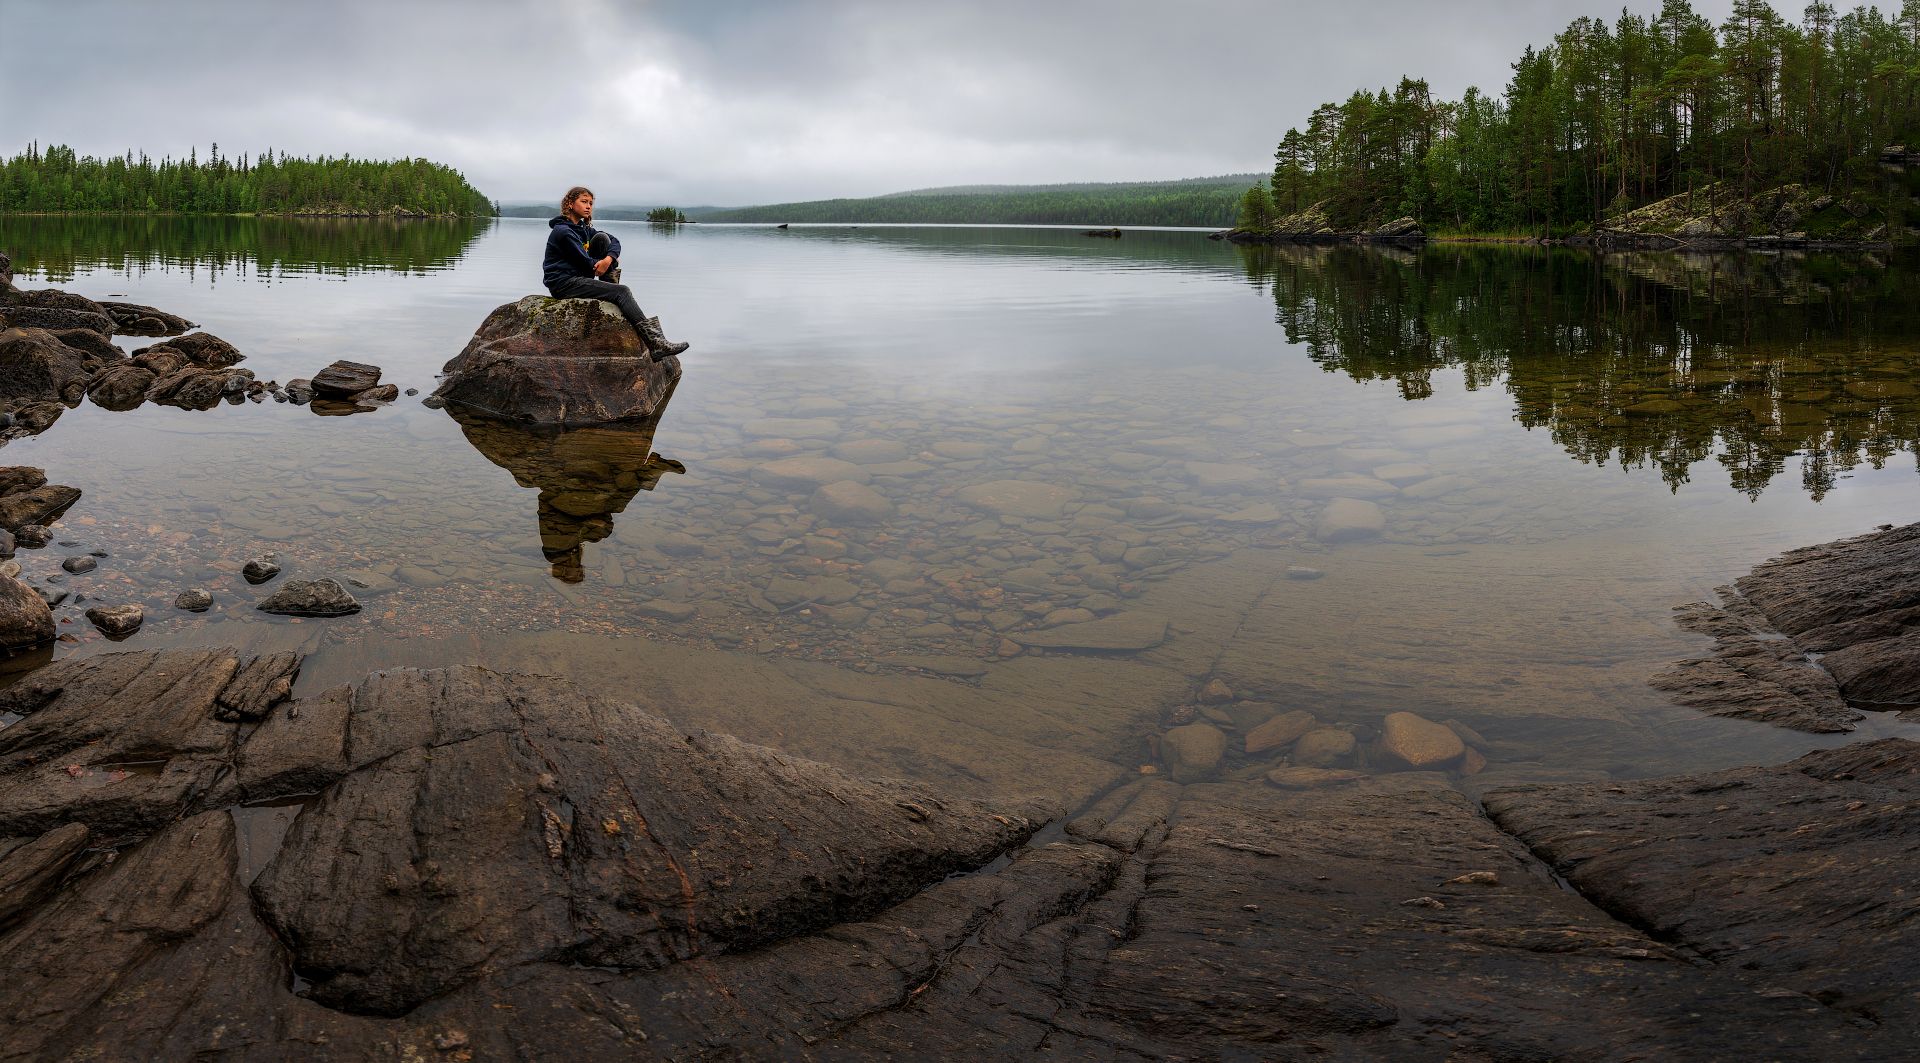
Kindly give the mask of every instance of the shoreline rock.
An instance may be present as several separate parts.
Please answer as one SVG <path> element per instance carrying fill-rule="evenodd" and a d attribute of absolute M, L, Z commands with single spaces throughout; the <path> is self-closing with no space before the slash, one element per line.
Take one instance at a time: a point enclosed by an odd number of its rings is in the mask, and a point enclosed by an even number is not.
<path fill-rule="evenodd" d="M 1747 718 L 1814 733 L 1852 731 L 1867 711 L 1878 709 L 1911 713 L 1920 703 L 1920 639 L 1910 627 L 1920 609 L 1920 529 L 1919 523 L 1789 552 L 1761 564 L 1720 592 L 1719 603 L 1696 603 L 1677 610 L 1676 620 L 1682 628 L 1714 637 L 1715 645 L 1707 655 L 1682 661 L 1652 677 L 1651 684 L 1679 703 L 1715 715 Z"/>
<path fill-rule="evenodd" d="M 174 649 L 61 660 L 0 691 L 0 710 L 21 718 L 0 733 L 0 968 L 19 975 L 0 994 L 0 1037 L 23 1058 L 182 1058 L 242 1036 L 249 1054 L 514 1058 L 545 1062 L 611 1058 L 948 1056 L 988 1042 L 1002 1052 L 1115 1058 L 1399 1058 L 1445 1051 L 1474 1058 L 1904 1058 L 1920 1049 L 1920 1006 L 1903 987 L 1920 928 L 1897 902 L 1920 824 L 1920 744 L 1897 739 L 1814 754 L 1784 765 L 1669 779 L 1500 789 L 1477 805 L 1428 771 L 1372 778 L 1293 765 L 1235 782 L 1180 784 L 1152 777 L 1116 787 L 1037 840 L 1056 810 L 1024 799 L 962 800 L 914 784 L 872 781 L 593 697 L 561 679 L 496 674 L 483 668 L 395 669 L 294 699 L 299 656 Z M 1218 745 L 1201 725 L 1199 760 Z"/>
<path fill-rule="evenodd" d="M 525 424 L 572 427 L 646 420 L 654 417 L 670 395 L 682 372 L 677 357 L 655 362 L 644 342 L 611 304 L 599 300 L 557 299 L 533 295 L 495 309 L 482 324 L 464 350 L 442 368 L 443 381 L 431 398 L 478 415 Z"/>
<path fill-rule="evenodd" d="M 242 1036 L 249 1054 L 509 1058 L 554 1062 L 602 1058 L 951 1056 L 988 1042 L 1002 1052 L 1116 1058 L 1403 1058 L 1445 1051 L 1475 1058 L 1905 1058 L 1920 1050 L 1920 1006 L 1904 988 L 1919 928 L 1897 902 L 1919 826 L 1920 744 L 1896 739 L 1813 754 L 1788 764 L 1670 779 L 1498 789 L 1480 806 L 1427 773 L 1356 779 L 1350 771 L 1271 767 L 1250 780 L 1182 785 L 1153 777 L 1118 786 L 1037 840 L 1056 810 L 1027 800 L 960 800 L 913 784 L 871 781 L 590 696 L 564 681 L 463 668 L 390 671 L 293 699 L 299 656 L 179 650 L 78 657 L 41 668 L 0 693 L 0 710 L 21 718 L 0 733 L 0 968 L 19 975 L 0 994 L 0 1037 L 23 1058 L 182 1058 Z"/>

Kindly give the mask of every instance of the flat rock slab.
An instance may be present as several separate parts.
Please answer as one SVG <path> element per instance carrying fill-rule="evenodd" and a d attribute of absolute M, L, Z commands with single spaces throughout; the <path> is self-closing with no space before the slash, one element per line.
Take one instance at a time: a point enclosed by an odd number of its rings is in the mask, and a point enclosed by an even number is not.
<path fill-rule="evenodd" d="M 1008 637 L 1020 645 L 1037 648 L 1094 651 L 1138 651 L 1152 648 L 1166 641 L 1169 623 L 1165 617 L 1139 613 L 1120 613 L 1115 615 L 1086 622 L 1069 624 L 1044 630 L 1011 633 Z"/>
<path fill-rule="evenodd" d="M 1903 708 L 1920 704 L 1920 523 L 1790 552 L 1760 565 L 1720 593 L 1720 602 L 1685 606 L 1676 615 L 1682 627 L 1715 637 L 1716 645 L 1708 656 L 1683 661 L 1652 680 L 1678 702 L 1713 714 L 1749 718 L 1810 732 L 1851 731 L 1862 717 L 1861 708 Z"/>
<path fill-rule="evenodd" d="M 382 373 L 381 367 L 345 360 L 337 360 L 310 378 L 314 394 L 324 397 L 341 399 L 349 398 L 373 388 L 379 384 Z"/>
<path fill-rule="evenodd" d="M 1920 1029 L 1920 998 L 1913 990 L 1920 973 L 1920 902 L 1914 899 L 1913 870 L 1920 865 L 1920 743 L 1890 739 L 1809 754 L 1784 766 L 1735 769 L 1703 776 L 1608 785 L 1495 791 L 1485 799 L 1489 813 L 1580 890 L 1634 925 L 1697 950 L 1711 962 L 1741 969 L 1772 999 L 1794 1002 L 1810 998 L 1862 1026 L 1863 1044 L 1876 1033 L 1884 1047 L 1902 1046 L 1911 1059 Z"/>
<path fill-rule="evenodd" d="M 1896 741 L 1813 755 L 1789 766 L 1653 782 L 1503 791 L 1488 799 L 1493 818 L 1430 772 L 1341 782 L 1336 774 L 1197 786 L 1145 779 L 1112 790 L 1041 842 L 1027 840 L 1049 811 L 955 800 L 911 785 L 870 782 L 587 695 L 564 681 L 465 669 L 394 670 L 298 700 L 271 702 L 298 661 L 175 650 L 65 660 L 0 691 L 0 709 L 24 717 L 0 733 L 0 1038 L 10 1058 L 370 1058 L 581 1059 L 989 1057 L 1163 1058 L 1849 1060 L 1913 1058 L 1920 1046 L 1910 992 L 1914 926 L 1906 905 L 1920 745 Z M 253 829 L 259 804 L 315 795 L 278 840 Z M 241 724 L 215 716 L 229 697 L 249 703 Z M 1545 853 L 1581 893 L 1561 887 L 1534 853 Z M 114 772 L 137 755 L 159 771 Z"/>

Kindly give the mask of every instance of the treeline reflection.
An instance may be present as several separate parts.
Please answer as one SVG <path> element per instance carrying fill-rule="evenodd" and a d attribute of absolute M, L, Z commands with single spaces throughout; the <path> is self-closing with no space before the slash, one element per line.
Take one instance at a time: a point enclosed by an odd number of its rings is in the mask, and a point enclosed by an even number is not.
<path fill-rule="evenodd" d="M 1409 401 L 1434 395 L 1437 370 L 1459 370 L 1469 390 L 1503 385 L 1514 398 L 1517 422 L 1543 428 L 1580 461 L 1653 469 L 1676 490 L 1705 459 L 1719 462 L 1735 489 L 1755 498 L 1797 457 L 1804 489 L 1819 500 L 1845 472 L 1866 463 L 1877 468 L 1900 451 L 1920 452 L 1920 274 L 1870 256 L 1692 255 L 1665 253 L 1601 256 L 1567 250 L 1454 247 L 1409 252 L 1343 246 L 1242 248 L 1248 278 L 1275 299 L 1277 323 L 1323 367 L 1359 380 L 1391 380 Z"/>
<path fill-rule="evenodd" d="M 275 273 L 423 273 L 452 267 L 493 223 L 493 219 L 301 218 L 274 217 L 118 215 L 26 216 L 0 215 L 0 248 L 11 255 L 16 270 L 44 273 L 46 283 L 66 284 L 82 269 L 104 269 L 133 275 L 153 268 L 268 275 Z"/>

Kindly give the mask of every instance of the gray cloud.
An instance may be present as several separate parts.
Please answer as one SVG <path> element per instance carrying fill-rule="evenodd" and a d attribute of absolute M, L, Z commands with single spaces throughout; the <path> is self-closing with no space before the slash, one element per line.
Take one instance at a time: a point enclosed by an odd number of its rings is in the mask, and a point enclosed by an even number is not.
<path fill-rule="evenodd" d="M 420 155 L 455 165 L 491 196 L 543 200 L 575 181 L 596 185 L 604 202 L 744 203 L 880 193 L 938 184 L 1150 179 L 1265 170 L 1276 138 L 1319 102 L 1419 75 L 1450 96 L 1473 84 L 1497 90 L 1522 46 L 1543 43 L 1575 16 L 1617 14 L 1587 0 L 1367 0 L 1306 4 L 1233 0 L 920 3 L 871 0 L 673 2 L 429 0 L 308 4 L 0 0 L 0 151 L 17 152 L 30 140 L 70 143 L 84 153 L 183 153 L 218 141 L 226 154 L 275 148 L 299 154 Z M 1723 18 L 1732 0 L 1698 0 L 1702 14 Z M 1630 5 L 1651 14 L 1655 0 Z"/>

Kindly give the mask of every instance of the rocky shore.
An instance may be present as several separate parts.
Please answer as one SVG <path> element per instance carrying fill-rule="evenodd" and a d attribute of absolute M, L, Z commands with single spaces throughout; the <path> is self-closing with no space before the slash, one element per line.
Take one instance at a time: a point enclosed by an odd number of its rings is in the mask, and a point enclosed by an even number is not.
<path fill-rule="evenodd" d="M 1355 243 L 1412 246 L 1424 243 L 1427 238 L 1424 228 L 1412 217 L 1402 217 L 1375 228 L 1358 230 L 1335 225 L 1327 211 L 1328 203 L 1323 201 L 1281 218 L 1270 227 L 1258 230 L 1235 228 L 1216 235 L 1238 244 L 1322 244 Z"/>
<path fill-rule="evenodd" d="M 1725 184 L 1716 184 L 1637 208 L 1564 242 L 1569 245 L 1609 250 L 1880 250 L 1892 247 L 1895 234 L 1881 212 L 1865 202 L 1791 184 L 1745 197 Z"/>
<path fill-rule="evenodd" d="M 1320 794 L 1232 783 L 1128 782 L 1067 816 L 1044 799 L 963 799 L 911 785 L 863 779 L 594 698 L 560 680 L 461 669 L 380 672 L 353 685 L 292 697 L 299 659 L 215 651 L 118 654 L 51 665 L 0 693 L 0 710 L 20 719 L 0 733 L 0 969 L 0 1058 L 708 1058 L 827 1058 L 1052 1052 L 1095 1058 L 1643 1058 L 1894 1059 L 1919 1051 L 1907 985 L 1916 930 L 1897 902 L 1912 852 L 1920 744 L 1894 740 L 1816 754 L 1783 766 L 1639 783 L 1505 789 L 1476 800 L 1430 772 L 1406 771 Z"/>

